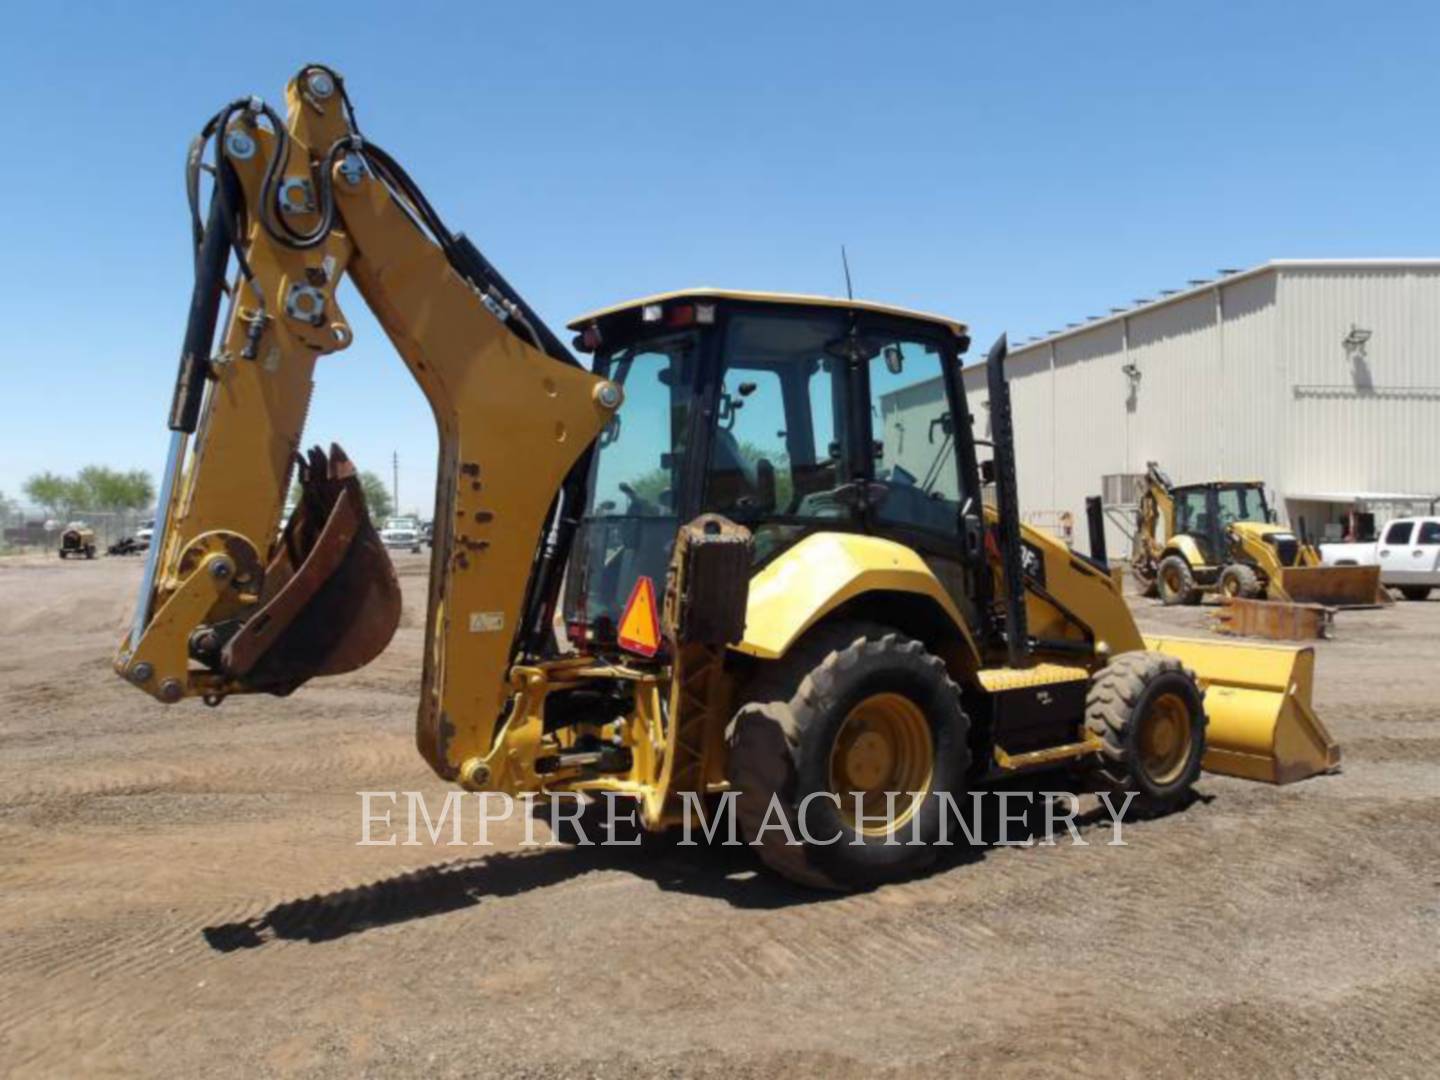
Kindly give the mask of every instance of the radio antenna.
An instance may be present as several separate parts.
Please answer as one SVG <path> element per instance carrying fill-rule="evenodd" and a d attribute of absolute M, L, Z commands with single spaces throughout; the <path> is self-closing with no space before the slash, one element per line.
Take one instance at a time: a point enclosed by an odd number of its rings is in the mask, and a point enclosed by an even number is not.
<path fill-rule="evenodd" d="M 841 244 L 842 263 L 844 271 L 847 294 L 847 299 L 853 301 L 853 291 L 851 279 L 851 275 L 845 245 Z"/>

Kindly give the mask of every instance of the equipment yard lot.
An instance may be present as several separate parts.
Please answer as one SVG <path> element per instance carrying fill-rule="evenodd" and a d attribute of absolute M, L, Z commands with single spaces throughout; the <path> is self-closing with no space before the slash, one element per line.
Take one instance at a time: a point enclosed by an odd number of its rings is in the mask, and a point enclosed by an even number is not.
<path fill-rule="evenodd" d="M 276 1074 L 567 1074 L 872 1075 L 921 1067 L 1016 1075 L 1204 1072 L 1425 1075 L 1440 1052 L 1440 668 L 1434 663 L 1440 601 L 1337 615 L 1337 640 L 1317 644 L 1316 709 L 1344 749 L 1344 773 L 1282 788 L 1206 775 L 1200 801 L 1170 818 L 1126 827 L 1127 848 L 1107 847 L 1103 820 L 1084 829 L 1090 845 L 997 850 L 948 860 L 925 878 L 847 897 L 803 892 L 756 871 L 748 852 L 682 848 L 652 837 L 640 848 L 518 848 L 519 825 L 496 829 L 498 848 L 359 847 L 359 788 L 447 793 L 412 745 L 427 558 L 398 555 L 406 612 L 390 649 L 362 672 L 310 684 L 288 700 L 235 697 L 213 712 L 194 702 L 161 711 L 111 673 L 114 641 L 134 599 L 141 568 L 133 561 L 66 562 L 38 555 L 0 560 L 0 1069 L 23 1075 L 75 1073 L 253 1074 L 255 1061 Z M 1203 634 L 1208 612 L 1136 600 L 1143 629 Z"/>

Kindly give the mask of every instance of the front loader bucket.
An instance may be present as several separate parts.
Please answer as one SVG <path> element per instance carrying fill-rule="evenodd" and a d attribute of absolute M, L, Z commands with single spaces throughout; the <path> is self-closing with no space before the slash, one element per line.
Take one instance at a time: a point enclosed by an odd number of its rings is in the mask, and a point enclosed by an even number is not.
<path fill-rule="evenodd" d="M 1313 648 L 1167 638 L 1146 638 L 1147 649 L 1175 656 L 1194 672 L 1203 691 L 1208 723 L 1204 769 L 1222 774 L 1283 784 L 1340 769 L 1340 750 L 1312 708 L 1314 657 Z"/>
<path fill-rule="evenodd" d="M 1290 567 L 1279 570 L 1279 596 L 1272 581 L 1271 599 L 1289 600 L 1298 603 L 1312 603 L 1335 607 L 1367 607 L 1393 603 L 1387 592 L 1380 584 L 1380 570 L 1378 566 L 1327 566 L 1323 567 Z"/>

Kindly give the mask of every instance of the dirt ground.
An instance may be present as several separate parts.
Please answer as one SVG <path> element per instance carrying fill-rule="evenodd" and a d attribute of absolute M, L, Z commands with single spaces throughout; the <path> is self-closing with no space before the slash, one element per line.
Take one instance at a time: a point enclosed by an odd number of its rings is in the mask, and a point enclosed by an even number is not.
<path fill-rule="evenodd" d="M 67 562 L 35 556 L 0 560 L 0 1072 L 192 1075 L 723 1075 L 956 1073 L 998 1075 L 1434 1075 L 1440 1032 L 1440 601 L 1337 616 L 1337 639 L 1318 644 L 1317 709 L 1344 748 L 1344 773 L 1283 788 L 1205 776 L 1200 800 L 1171 818 L 1126 827 L 1127 847 L 1109 847 L 1103 821 L 1084 829 L 1091 846 L 1000 848 L 951 858 L 925 879 L 840 898 L 797 891 L 756 872 L 747 852 L 686 848 L 656 837 L 637 848 L 520 848 L 518 825 L 495 848 L 359 847 L 360 789 L 416 789 L 444 796 L 412 747 L 424 560 L 401 557 L 408 613 L 390 650 L 356 675 L 313 683 L 289 699 L 233 699 L 214 711 L 192 702 L 168 710 L 119 682 L 108 663 L 141 573 L 137 559 Z M 1146 628 L 1201 632 L 1205 615 L 1136 602 Z"/>

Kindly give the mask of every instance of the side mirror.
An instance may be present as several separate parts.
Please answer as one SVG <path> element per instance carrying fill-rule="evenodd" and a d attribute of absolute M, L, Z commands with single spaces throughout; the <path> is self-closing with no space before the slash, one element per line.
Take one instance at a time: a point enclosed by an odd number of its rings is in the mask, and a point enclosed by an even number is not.
<path fill-rule="evenodd" d="M 889 345 L 884 348 L 883 353 L 885 365 L 891 375 L 899 375 L 903 372 L 904 360 L 900 347 L 896 345 Z"/>

